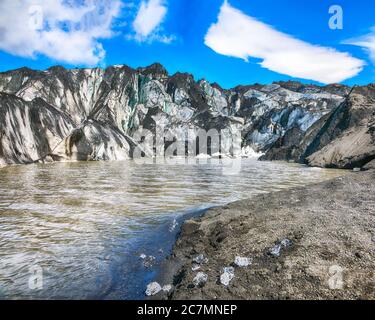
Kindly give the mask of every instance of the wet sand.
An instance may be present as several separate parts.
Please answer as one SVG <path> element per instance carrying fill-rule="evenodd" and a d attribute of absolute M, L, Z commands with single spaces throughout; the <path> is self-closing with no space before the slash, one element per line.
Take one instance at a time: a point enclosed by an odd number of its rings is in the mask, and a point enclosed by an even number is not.
<path fill-rule="evenodd" d="M 153 298 L 180 299 L 375 299 L 375 170 L 365 172 L 353 173 L 330 181 L 273 193 L 256 196 L 252 199 L 236 202 L 226 206 L 211 209 L 202 217 L 186 221 L 174 247 L 173 254 L 163 265 L 164 273 L 159 278 L 160 283 L 174 283 L 174 290 L 168 295 Z M 227 287 L 220 283 L 220 276 L 223 272 L 223 267 L 234 266 L 234 277 Z M 198 287 L 193 285 L 193 280 L 199 271 L 209 276 L 207 282 Z M 239 267 L 233 264 L 237 256 L 251 258 L 252 264 L 247 267 Z M 208 261 L 201 263 L 199 270 L 192 271 L 193 259 L 202 253 Z M 274 251 L 280 248 L 279 257 Z"/>

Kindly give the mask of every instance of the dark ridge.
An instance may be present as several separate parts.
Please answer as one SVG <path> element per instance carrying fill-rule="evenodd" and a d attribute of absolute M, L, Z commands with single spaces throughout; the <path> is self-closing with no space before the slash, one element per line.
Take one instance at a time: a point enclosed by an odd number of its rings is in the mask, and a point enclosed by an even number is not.
<path fill-rule="evenodd" d="M 283 88 L 296 92 L 301 92 L 308 86 L 299 82 L 291 80 L 287 81 L 283 81 L 275 82 L 273 83 L 279 85 Z"/>
<path fill-rule="evenodd" d="M 257 83 L 256 84 L 250 85 L 239 85 L 233 88 L 232 90 L 240 94 L 245 94 L 248 90 L 253 89 L 258 90 L 265 86 L 265 85 Z"/>
<path fill-rule="evenodd" d="M 277 84 L 286 89 L 296 92 L 304 92 L 309 89 L 320 89 L 332 94 L 345 95 L 350 91 L 350 87 L 342 84 L 330 84 L 325 86 L 312 84 L 306 84 L 293 80 L 287 81 L 280 81 L 272 83 Z M 130 74 L 138 72 L 146 76 L 160 76 L 169 77 L 169 74 L 165 67 L 161 64 L 156 62 L 146 67 L 140 67 L 135 69 L 123 64 L 120 70 Z M 260 89 L 268 84 L 261 84 L 257 83 L 246 85 L 239 85 L 230 89 L 223 89 L 221 85 L 215 82 L 210 84 L 211 86 L 218 89 L 223 92 L 226 91 L 234 91 L 241 94 L 245 93 L 248 89 Z M 0 74 L 9 74 L 20 73 L 29 76 L 43 75 L 43 71 L 39 70 L 34 70 L 27 67 L 22 67 L 14 70 L 9 70 L 4 72 L 0 72 Z M 50 67 L 46 70 L 56 74 L 63 74 L 70 70 L 97 69 L 102 69 L 100 68 L 77 68 L 67 69 L 60 65 Z M 373 93 L 369 88 L 373 88 L 375 84 L 374 83 L 357 87 L 357 90 L 366 90 Z M 194 76 L 188 73 L 178 72 L 170 78 L 179 77 L 178 75 L 186 75 L 194 81 Z M 108 75 L 119 69 L 113 66 L 109 66 L 105 70 Z"/>
<path fill-rule="evenodd" d="M 194 76 L 192 74 L 188 73 L 176 72 L 178 73 L 176 73 L 170 77 L 170 81 L 182 82 L 184 81 L 191 82 L 195 82 Z"/>
<path fill-rule="evenodd" d="M 211 84 L 212 87 L 218 89 L 218 90 L 223 92 L 226 91 L 230 91 L 225 89 L 224 89 L 216 82 L 215 82 Z"/>
<path fill-rule="evenodd" d="M 146 76 L 151 75 L 160 75 L 168 77 L 168 71 L 159 63 L 154 63 L 149 66 L 139 68 L 136 70 Z"/>
<path fill-rule="evenodd" d="M 0 74 L 8 75 L 13 74 L 21 74 L 27 76 L 35 76 L 41 73 L 43 73 L 42 72 L 38 70 L 34 70 L 27 67 L 22 67 L 17 69 L 5 71 L 6 72 L 0 72 Z"/>
<path fill-rule="evenodd" d="M 60 65 L 56 65 L 58 66 L 53 66 L 47 69 L 47 71 L 49 71 L 55 73 L 60 73 L 65 72 L 68 70 L 66 69 L 62 66 Z"/>
<path fill-rule="evenodd" d="M 188 89 L 188 86 L 195 82 L 193 77 L 191 74 L 187 73 L 178 73 L 180 72 L 176 73 L 168 79 L 167 88 L 167 92 L 169 93 L 173 92 L 176 88 L 181 88 Z"/>
<path fill-rule="evenodd" d="M 135 73 L 136 71 L 136 70 L 132 68 L 127 65 L 119 65 L 118 67 L 114 66 L 110 66 L 105 69 L 106 72 L 117 72 L 115 71 L 120 70 L 127 73 Z"/>

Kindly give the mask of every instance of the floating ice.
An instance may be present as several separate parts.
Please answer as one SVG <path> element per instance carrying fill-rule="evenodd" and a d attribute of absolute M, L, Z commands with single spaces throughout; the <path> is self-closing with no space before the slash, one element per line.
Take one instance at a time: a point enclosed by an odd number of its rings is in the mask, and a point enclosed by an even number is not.
<path fill-rule="evenodd" d="M 148 256 L 144 254 L 141 254 L 140 257 L 143 261 L 143 263 L 144 267 L 148 268 L 153 266 L 156 260 L 157 259 L 153 256 Z"/>
<path fill-rule="evenodd" d="M 169 231 L 172 232 L 173 232 L 178 225 L 178 223 L 176 219 L 175 218 L 169 228 Z"/>

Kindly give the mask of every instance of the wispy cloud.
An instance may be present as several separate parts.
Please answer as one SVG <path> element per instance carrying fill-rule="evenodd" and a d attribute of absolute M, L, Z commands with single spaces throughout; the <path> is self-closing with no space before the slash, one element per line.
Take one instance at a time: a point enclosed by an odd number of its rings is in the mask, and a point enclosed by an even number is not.
<path fill-rule="evenodd" d="M 135 39 L 140 42 L 148 42 L 157 41 L 165 43 L 169 43 L 174 40 L 174 36 L 169 36 L 162 34 L 162 30 L 161 26 L 167 14 L 168 10 L 165 0 L 149 0 L 147 1 L 142 1 L 134 21 L 133 23 L 133 27 L 135 35 L 130 37 Z"/>
<path fill-rule="evenodd" d="M 297 39 L 290 35 L 283 33 L 268 25 L 234 8 L 225 1 L 220 10 L 217 23 L 211 25 L 205 37 L 205 44 L 216 52 L 220 54 L 244 59 L 246 62 L 250 58 L 255 58 L 262 59 L 261 66 L 275 72 L 288 75 L 294 77 L 312 80 L 324 83 L 331 83 L 340 82 L 353 77 L 363 70 L 364 61 L 352 57 L 349 53 L 340 52 L 334 49 L 311 44 L 307 42 Z"/>
<path fill-rule="evenodd" d="M 117 0 L 112 1 L 100 0 L 87 0 L 83 2 L 79 0 L 48 0 L 37 2 L 30 0 L 19 1 L 9 0 L 0 0 L 0 49 L 14 55 L 25 57 L 34 57 L 41 54 L 59 61 L 74 64 L 96 65 L 105 57 L 105 51 L 99 39 L 109 38 L 113 35 L 112 30 L 112 21 L 120 14 L 121 1 Z"/>
<path fill-rule="evenodd" d="M 345 41 L 344 44 L 348 44 L 362 47 L 363 48 L 369 53 L 370 58 L 375 65 L 375 26 L 370 33 L 366 35 L 356 38 Z"/>

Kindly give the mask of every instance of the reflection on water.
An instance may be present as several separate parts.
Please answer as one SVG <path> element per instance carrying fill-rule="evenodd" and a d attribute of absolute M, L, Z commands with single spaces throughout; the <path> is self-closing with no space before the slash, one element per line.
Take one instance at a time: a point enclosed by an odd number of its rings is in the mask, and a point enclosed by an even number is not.
<path fill-rule="evenodd" d="M 171 247 L 178 228 L 173 230 L 174 220 L 181 222 L 186 214 L 194 214 L 197 210 L 246 198 L 256 194 L 317 182 L 342 175 L 343 171 L 313 169 L 293 164 L 260 162 L 253 160 L 243 160 L 240 173 L 224 175 L 220 160 L 184 165 L 181 159 L 181 164 L 170 165 L 162 164 L 139 165 L 132 161 L 122 162 L 61 163 L 48 165 L 16 166 L 0 169 L 0 298 L 95 298 L 138 299 L 143 297 L 144 287 L 155 275 L 155 268 L 144 269 L 139 254 L 155 255 L 157 263 L 166 256 Z M 30 267 L 39 266 L 43 269 L 43 288 L 39 290 L 30 290 Z"/>

